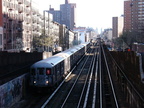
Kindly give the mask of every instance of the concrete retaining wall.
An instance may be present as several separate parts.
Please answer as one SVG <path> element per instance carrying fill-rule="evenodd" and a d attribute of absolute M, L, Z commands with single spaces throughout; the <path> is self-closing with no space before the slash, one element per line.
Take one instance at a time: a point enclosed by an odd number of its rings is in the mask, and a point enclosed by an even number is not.
<path fill-rule="evenodd" d="M 0 108 L 7 108 L 12 105 L 19 101 L 25 94 L 26 93 L 25 91 L 27 90 L 25 90 L 27 83 L 26 84 L 28 77 L 27 79 L 28 75 L 29 74 L 25 74 L 23 75 L 18 77 L 0 86 Z"/>
<path fill-rule="evenodd" d="M 11 106 L 17 102 L 23 97 L 27 96 L 28 88 L 28 73 L 23 75 L 22 75 L 4 84 L 0 86 L 0 108 L 7 108 Z M 16 53 L 0 52 L 0 74 L 4 74 L 2 73 L 9 72 L 8 69 L 11 71 L 12 71 L 17 68 L 14 67 L 18 67 L 23 66 L 28 64 L 33 63 L 38 61 L 49 57 L 53 55 L 52 54 L 51 52 L 45 52 L 41 53 L 37 52 L 31 53 L 26 53 L 24 52 Z"/>
<path fill-rule="evenodd" d="M 33 63 L 46 58 L 52 56 L 52 53 L 50 52 L 38 52 L 28 53 L 24 52 L 16 53 L 0 52 L 0 74 L 7 73 L 15 70 L 27 65 L 32 64 L 33 64 Z"/>

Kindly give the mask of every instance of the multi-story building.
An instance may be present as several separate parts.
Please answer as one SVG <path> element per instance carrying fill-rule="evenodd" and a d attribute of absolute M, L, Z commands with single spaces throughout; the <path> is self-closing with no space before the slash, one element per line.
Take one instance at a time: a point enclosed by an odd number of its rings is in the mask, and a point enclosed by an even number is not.
<path fill-rule="evenodd" d="M 52 32 L 52 36 L 54 40 L 53 39 L 54 43 L 55 47 L 54 45 L 55 48 L 59 46 L 59 35 L 60 37 L 59 32 L 60 24 L 56 22 L 53 21 L 53 27 Z"/>
<path fill-rule="evenodd" d="M 131 29 L 135 31 L 140 31 L 142 29 L 142 25 L 144 20 L 144 13 L 142 12 L 144 12 L 143 8 L 144 10 L 144 5 L 143 0 L 133 0 L 135 1 L 132 0 L 130 6 L 131 4 L 131 12 L 132 18 L 131 16 L 132 20 L 131 18 L 132 22 L 131 20 L 132 26 L 132 28 Z"/>
<path fill-rule="evenodd" d="M 47 36 L 50 32 L 50 26 L 49 26 L 53 19 L 50 19 L 49 21 L 49 13 L 46 17 L 43 16 L 43 12 L 39 12 L 38 7 L 38 5 L 30 0 L 1 0 L 0 3 L 0 19 L 1 17 L 0 24 L 0 35 L 0 50 L 6 50 L 10 51 L 21 50 L 26 50 L 30 51 L 33 47 L 33 37 L 36 36 L 40 36 L 43 30 L 45 29 L 45 33 L 47 33 Z M 44 29 L 44 24 L 46 25 Z M 44 19 L 44 17 L 45 18 L 45 22 Z"/>
<path fill-rule="evenodd" d="M 124 32 L 129 31 L 131 31 L 131 22 L 132 18 L 130 17 L 132 17 L 131 12 L 131 1 L 127 0 L 129 1 L 124 1 Z"/>
<path fill-rule="evenodd" d="M 65 4 L 61 4 L 60 6 L 60 10 L 62 14 L 62 18 L 61 21 L 62 19 L 62 24 L 64 24 L 70 28 L 72 31 L 73 29 L 74 28 L 76 23 L 75 15 L 76 11 L 75 13 L 76 4 L 74 3 L 70 3 L 69 0 L 65 0 Z"/>
<path fill-rule="evenodd" d="M 102 34 L 103 38 L 104 39 L 106 44 L 109 45 L 111 45 L 112 39 L 112 29 L 110 28 L 106 29 L 105 28 Z"/>
<path fill-rule="evenodd" d="M 49 11 L 48 12 L 52 14 L 53 14 L 54 20 L 55 21 L 61 24 L 66 24 L 64 25 L 68 26 L 69 29 L 73 30 L 73 28 L 74 28 L 76 23 L 75 16 L 75 12 L 76 4 L 74 3 L 70 3 L 69 0 L 65 0 L 65 4 L 61 4 L 60 6 L 60 10 L 54 10 L 54 8 L 51 8 L 51 5 Z"/>
<path fill-rule="evenodd" d="M 87 39 L 86 30 L 88 28 L 84 27 L 77 27 L 73 29 L 75 30 L 73 31 L 77 32 L 77 35 L 78 43 L 88 42 L 85 40 Z"/>
<path fill-rule="evenodd" d="M 29 0 L 2 0 L 0 1 L 1 3 L 0 9 L 1 11 L 1 16 L 3 31 L 3 42 L 4 50 L 12 50 L 18 48 L 18 47 L 26 49 L 26 48 L 30 48 L 31 44 L 31 25 L 31 1 Z"/>
<path fill-rule="evenodd" d="M 40 12 L 38 9 L 38 5 L 31 0 L 0 0 L 0 43 L 0 52 L 1 50 L 12 51 L 21 51 L 19 50 L 32 51 L 33 49 L 33 37 L 37 37 L 41 35 L 50 36 L 54 38 L 53 42 L 55 45 L 56 46 L 60 46 L 58 45 L 59 43 L 60 29 L 60 25 L 58 22 L 54 22 L 53 19 L 53 15 L 45 11 Z M 67 33 L 63 35 L 69 34 L 69 29 L 66 25 L 65 33 Z M 70 47 L 71 45 L 67 46 Z"/>
<path fill-rule="evenodd" d="M 60 31 L 59 43 L 62 48 L 62 50 L 65 50 L 73 46 L 73 44 L 75 37 L 74 39 L 75 35 L 75 32 L 71 31 L 66 25 L 60 25 L 60 29 L 59 27 Z"/>
<path fill-rule="evenodd" d="M 60 10 L 54 10 L 54 8 L 50 8 L 52 7 L 50 5 L 49 11 L 46 12 L 48 12 L 52 14 L 53 14 L 53 19 L 54 21 L 60 23 L 58 24 L 62 24 L 61 18 L 62 18 L 61 14 L 62 15 Z"/>
<path fill-rule="evenodd" d="M 66 25 L 60 25 L 59 31 L 60 31 L 59 43 L 62 48 L 62 50 L 64 50 L 68 49 L 66 45 L 66 40 L 65 42 L 66 36 L 67 38 L 69 34 L 68 33 L 68 29 Z"/>
<path fill-rule="evenodd" d="M 96 33 L 94 29 L 92 28 L 80 27 L 76 27 L 78 28 L 74 28 L 75 33 L 76 31 L 76 36 L 77 40 L 75 40 L 77 44 L 78 43 L 89 42 L 94 39 L 94 41 L 96 37 Z"/>
<path fill-rule="evenodd" d="M 75 33 L 71 30 L 68 30 L 68 38 L 67 36 L 65 42 L 66 40 L 66 46 L 69 48 L 73 47 L 74 37 Z"/>
<path fill-rule="evenodd" d="M 119 17 L 113 17 L 112 20 L 112 30 L 113 28 L 112 33 L 112 37 L 115 38 L 119 37 L 122 33 L 123 31 L 123 16 Z"/>
<path fill-rule="evenodd" d="M 102 32 L 103 37 L 107 40 L 112 40 L 112 29 L 110 28 L 106 28 L 108 29 L 104 29 L 103 34 Z"/>
<path fill-rule="evenodd" d="M 124 2 L 124 14 L 125 18 L 124 21 L 125 19 L 124 28 L 125 26 L 124 30 L 128 29 L 128 30 L 130 29 L 132 31 L 144 32 L 143 28 L 144 26 L 144 1 L 142 0 L 128 0 Z"/>

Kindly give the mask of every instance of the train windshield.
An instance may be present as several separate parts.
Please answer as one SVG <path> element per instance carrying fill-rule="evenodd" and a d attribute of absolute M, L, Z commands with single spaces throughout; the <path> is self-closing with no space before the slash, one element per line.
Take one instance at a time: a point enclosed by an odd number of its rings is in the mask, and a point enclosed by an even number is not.
<path fill-rule="evenodd" d="M 32 76 L 36 75 L 35 69 L 33 67 L 31 70 L 31 75 L 34 75 Z"/>
<path fill-rule="evenodd" d="M 39 74 L 40 75 L 44 75 L 44 68 L 38 68 Z"/>

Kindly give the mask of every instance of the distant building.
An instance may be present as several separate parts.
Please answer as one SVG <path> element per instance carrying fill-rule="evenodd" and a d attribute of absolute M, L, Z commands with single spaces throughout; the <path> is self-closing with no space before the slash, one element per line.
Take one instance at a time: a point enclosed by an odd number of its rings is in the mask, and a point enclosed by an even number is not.
<path fill-rule="evenodd" d="M 78 28 L 74 28 L 74 30 L 77 34 L 78 36 L 77 40 L 78 38 L 78 43 L 89 42 L 91 40 L 95 39 L 97 35 L 96 36 L 96 31 L 92 28 L 80 27 L 76 27 Z"/>
<path fill-rule="evenodd" d="M 53 21 L 58 22 L 60 24 L 62 24 L 61 17 L 62 19 L 62 14 L 60 10 L 54 10 L 54 8 L 51 8 L 51 5 L 48 12 L 52 14 L 53 14 Z"/>
<path fill-rule="evenodd" d="M 60 6 L 60 10 L 62 13 L 62 17 L 61 21 L 62 19 L 62 24 L 64 24 L 70 28 L 72 31 L 73 29 L 74 28 L 76 23 L 75 18 L 75 12 L 76 4 L 74 3 L 70 3 L 69 0 L 65 0 L 65 4 L 61 4 Z"/>
<path fill-rule="evenodd" d="M 53 14 L 53 19 L 54 21 L 59 23 L 62 24 L 66 25 L 69 29 L 73 30 L 73 28 L 74 28 L 76 23 L 75 16 L 75 12 L 76 4 L 74 3 L 70 3 L 70 1 L 69 0 L 65 0 L 65 4 L 61 4 L 60 6 L 60 10 L 54 10 L 54 8 L 51 8 L 51 4 L 49 10 L 46 11 L 52 14 Z"/>
<path fill-rule="evenodd" d="M 69 28 L 65 25 L 60 25 L 60 26 L 59 30 L 60 28 L 59 32 L 60 30 L 59 34 L 60 32 L 59 41 L 60 48 L 61 46 L 63 51 L 64 50 L 68 49 L 73 46 L 73 43 L 75 36 L 74 37 L 75 33 L 73 31 L 69 30 Z"/>
<path fill-rule="evenodd" d="M 112 39 L 112 29 L 110 28 L 106 29 L 105 28 L 102 34 L 103 38 L 104 39 L 106 44 L 109 45 L 111 45 Z"/>
<path fill-rule="evenodd" d="M 124 32 L 129 31 L 131 31 L 132 27 L 131 29 L 131 22 L 132 18 L 130 17 L 132 17 L 131 12 L 131 1 L 124 1 Z"/>
<path fill-rule="evenodd" d="M 81 43 L 86 42 L 86 38 L 87 40 L 86 35 L 86 27 L 78 27 L 73 29 L 77 34 L 78 43 Z"/>
<path fill-rule="evenodd" d="M 112 33 L 112 37 L 115 38 L 119 37 L 121 35 L 123 31 L 123 17 L 113 17 L 112 20 L 112 29 L 113 29 Z"/>
<path fill-rule="evenodd" d="M 103 33 L 104 37 L 106 37 L 107 40 L 112 40 L 112 29 L 110 28 L 106 29 L 105 29 Z"/>

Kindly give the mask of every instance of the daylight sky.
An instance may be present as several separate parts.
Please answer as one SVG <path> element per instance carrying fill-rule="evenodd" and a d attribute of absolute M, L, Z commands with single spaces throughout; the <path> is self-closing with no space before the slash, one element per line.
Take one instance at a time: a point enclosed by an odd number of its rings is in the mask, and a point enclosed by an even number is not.
<path fill-rule="evenodd" d="M 112 17 L 118 16 L 118 17 L 122 15 L 123 13 L 123 4 L 124 0 L 70 0 L 70 3 L 76 3 L 76 26 L 78 26 L 91 27 L 100 29 L 101 28 L 112 28 Z M 60 4 L 64 4 L 65 2 L 65 0 L 32 0 L 35 2 L 39 5 L 39 9 L 43 10 L 47 10 L 49 9 L 49 5 L 56 10 L 59 10 L 60 6 Z"/>

